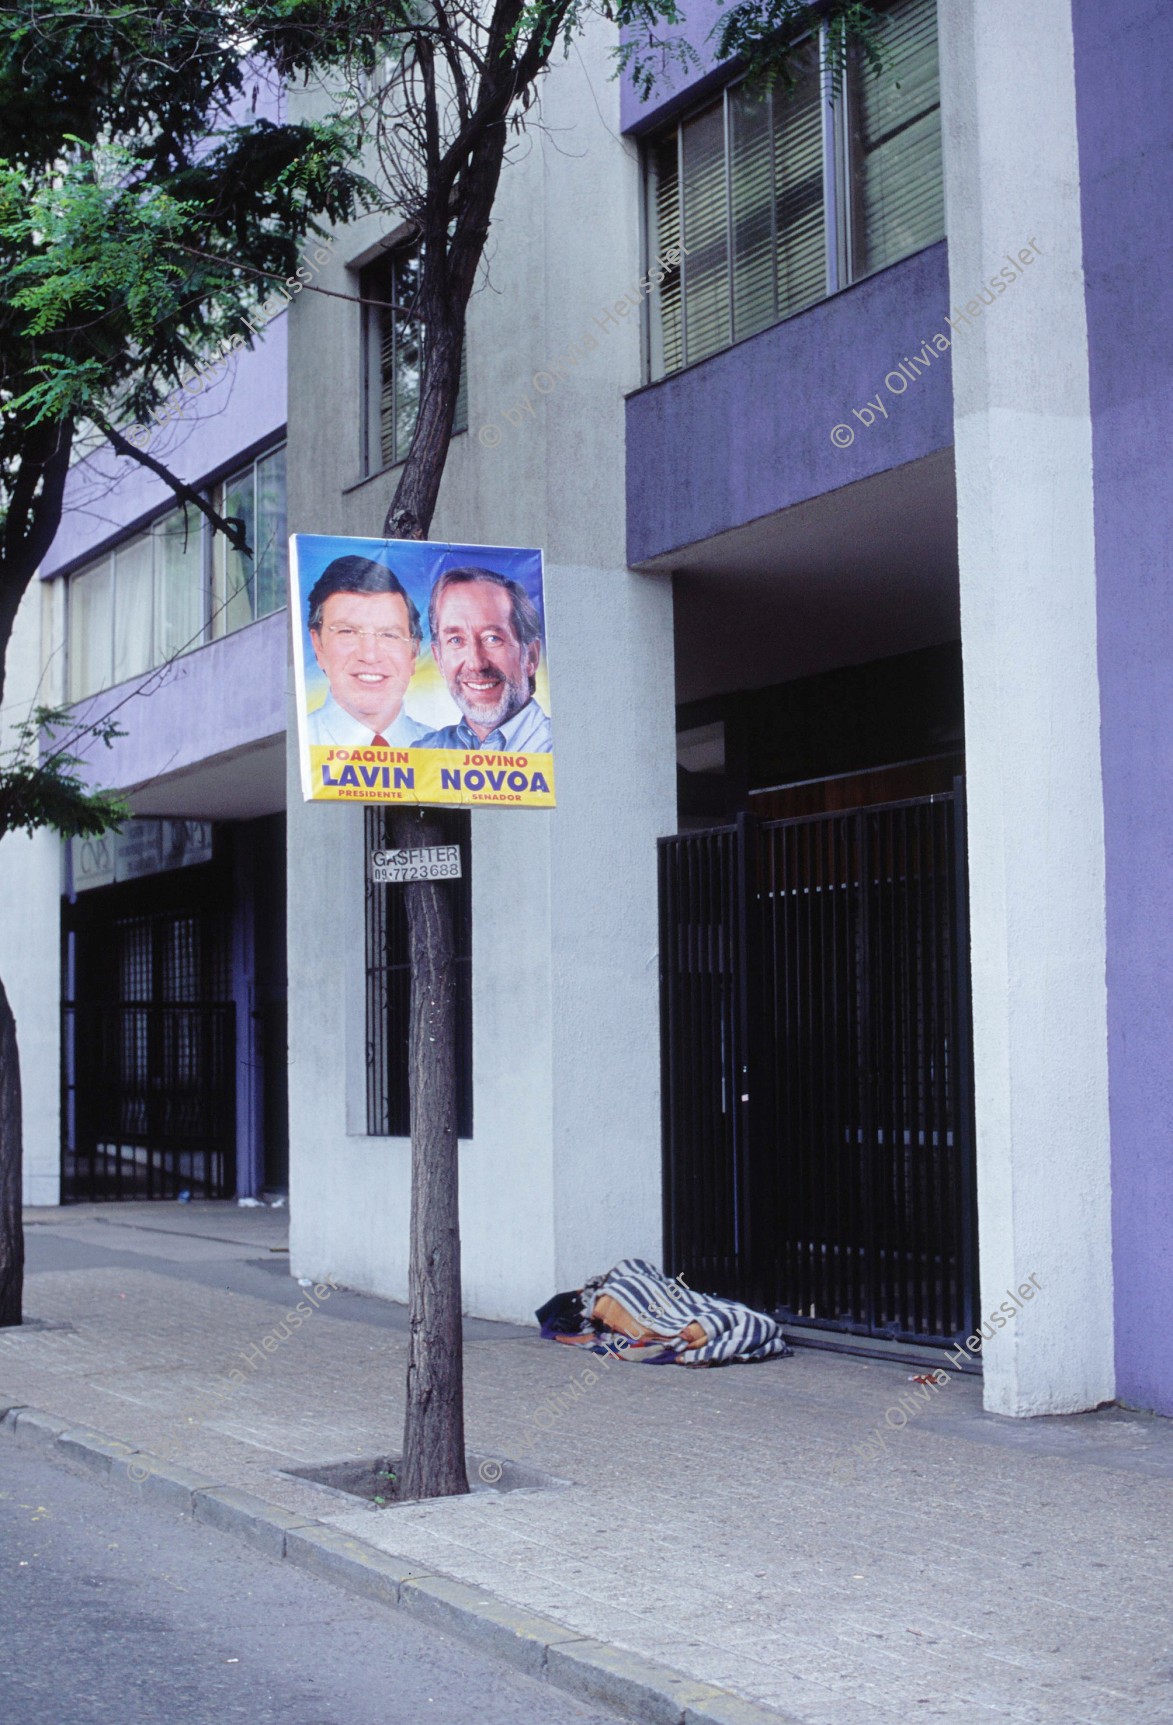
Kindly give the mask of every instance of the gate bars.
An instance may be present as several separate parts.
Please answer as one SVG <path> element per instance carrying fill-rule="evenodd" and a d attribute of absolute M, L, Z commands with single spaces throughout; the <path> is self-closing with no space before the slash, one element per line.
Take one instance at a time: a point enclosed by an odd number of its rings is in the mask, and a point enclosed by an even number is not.
<path fill-rule="evenodd" d="M 63 998 L 61 1008 L 62 1202 L 176 1197 L 185 1189 L 197 1198 L 228 1198 L 236 1191 L 236 1012 L 232 997 L 232 927 L 225 870 L 203 864 L 178 880 L 166 874 L 84 893 L 63 902 Z"/>
<path fill-rule="evenodd" d="M 62 1012 L 64 1154 L 62 1169 L 62 1202 L 152 1198 L 173 1199 L 185 1188 L 196 1198 L 229 1198 L 235 1191 L 235 1009 L 232 1002 L 151 1003 L 63 1003 Z"/>
<path fill-rule="evenodd" d="M 742 814 L 735 826 L 663 839 L 659 845 L 665 1262 L 693 1284 L 748 1301 L 796 1324 L 857 1335 L 944 1344 L 971 1332 L 977 1306 L 976 1220 L 963 793 L 957 780 L 953 793 L 851 811 L 764 823 Z"/>

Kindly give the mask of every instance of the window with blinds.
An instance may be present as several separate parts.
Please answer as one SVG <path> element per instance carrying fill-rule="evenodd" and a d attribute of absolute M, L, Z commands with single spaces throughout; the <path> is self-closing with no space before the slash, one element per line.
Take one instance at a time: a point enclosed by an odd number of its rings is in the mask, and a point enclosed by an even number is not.
<path fill-rule="evenodd" d="M 677 254 L 680 242 L 679 163 L 679 139 L 676 131 L 653 146 L 647 158 L 648 232 L 652 239 L 650 264 Z M 654 378 L 679 370 L 685 364 L 683 334 L 683 274 L 681 262 L 660 264 L 652 278 L 650 326 L 650 370 Z M 657 284 L 655 278 L 661 269 L 665 272 Z"/>
<path fill-rule="evenodd" d="M 367 419 L 364 467 L 371 474 L 400 463 L 407 457 L 419 410 L 422 357 L 422 324 L 412 313 L 418 299 L 419 247 L 399 247 L 363 270 L 360 279 L 365 318 Z M 462 356 L 461 376 L 453 427 L 454 433 L 468 429 L 467 366 Z"/>
<path fill-rule="evenodd" d="M 851 132 L 851 275 L 856 280 L 940 239 L 944 232 L 942 152 L 935 6 L 922 0 L 900 0 L 887 11 L 881 39 L 886 65 L 878 76 L 864 68 L 857 57 L 847 84 Z"/>
<path fill-rule="evenodd" d="M 646 157 L 648 261 L 662 276 L 649 301 L 648 352 L 650 378 L 663 377 L 778 322 L 834 291 L 942 238 L 944 230 L 935 14 L 935 0 L 894 0 L 884 23 L 885 66 L 878 78 L 859 56 L 852 57 L 840 90 L 825 97 L 825 42 L 813 37 L 791 88 L 739 82 L 650 144 Z M 676 247 L 683 250 L 678 265 L 664 264 Z"/>

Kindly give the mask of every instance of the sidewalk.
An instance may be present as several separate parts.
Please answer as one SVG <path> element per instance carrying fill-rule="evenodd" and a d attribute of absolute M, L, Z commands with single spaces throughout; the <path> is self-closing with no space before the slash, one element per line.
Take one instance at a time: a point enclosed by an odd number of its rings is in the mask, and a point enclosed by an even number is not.
<path fill-rule="evenodd" d="M 792 1359 L 704 1372 L 616 1364 L 539 1340 L 535 1331 L 470 1319 L 466 1331 L 466 1418 L 470 1451 L 516 1458 L 568 1485 L 378 1511 L 289 1476 L 282 1470 L 399 1449 L 406 1348 L 404 1309 L 346 1291 L 306 1291 L 290 1280 L 284 1246 L 288 1211 L 145 1204 L 27 1212 L 26 1328 L 0 1332 L 0 1406 L 31 1406 L 262 1498 L 299 1520 L 323 1523 L 431 1574 L 452 1577 L 561 1625 L 812 1725 L 902 1725 L 911 1718 L 951 1722 L 1021 1721 L 1036 1725 L 1169 1725 L 1173 1718 L 1173 1423 L 1122 1412 L 1012 1423 L 982 1413 L 978 1381 L 954 1378 L 901 1430 L 883 1416 L 912 1385 L 908 1367 L 798 1350 Z M 309 1308 L 295 1329 L 282 1322 L 300 1298 Z"/>

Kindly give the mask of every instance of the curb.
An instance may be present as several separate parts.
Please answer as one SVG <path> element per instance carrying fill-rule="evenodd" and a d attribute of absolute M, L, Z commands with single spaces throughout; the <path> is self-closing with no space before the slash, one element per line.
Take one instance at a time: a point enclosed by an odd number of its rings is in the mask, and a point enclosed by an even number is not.
<path fill-rule="evenodd" d="M 0 1396 L 0 1430 L 20 1445 L 41 1449 L 239 1539 L 268 1556 L 275 1557 L 381 1605 L 394 1607 L 582 1700 L 602 1704 L 647 1725 L 803 1725 L 795 1717 L 754 1703 L 633 1653 L 604 1644 L 453 1578 L 428 1572 L 408 1560 L 382 1552 L 329 1525 L 299 1517 L 252 1494 L 151 1455 L 90 1428 L 74 1426 L 35 1409 L 8 1403 Z"/>

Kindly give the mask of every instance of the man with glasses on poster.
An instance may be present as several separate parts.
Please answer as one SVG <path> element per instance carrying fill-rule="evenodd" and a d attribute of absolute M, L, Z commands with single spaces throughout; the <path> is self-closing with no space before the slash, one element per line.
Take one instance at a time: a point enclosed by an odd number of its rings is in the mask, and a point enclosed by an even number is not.
<path fill-rule="evenodd" d="M 329 692 L 323 705 L 307 717 L 309 744 L 351 747 L 384 746 L 403 748 L 418 746 L 429 730 L 403 708 L 404 695 L 416 667 L 422 636 L 420 612 L 392 570 L 385 564 L 355 554 L 335 558 L 323 571 L 308 595 L 308 626 L 315 657 L 326 678 Z"/>

